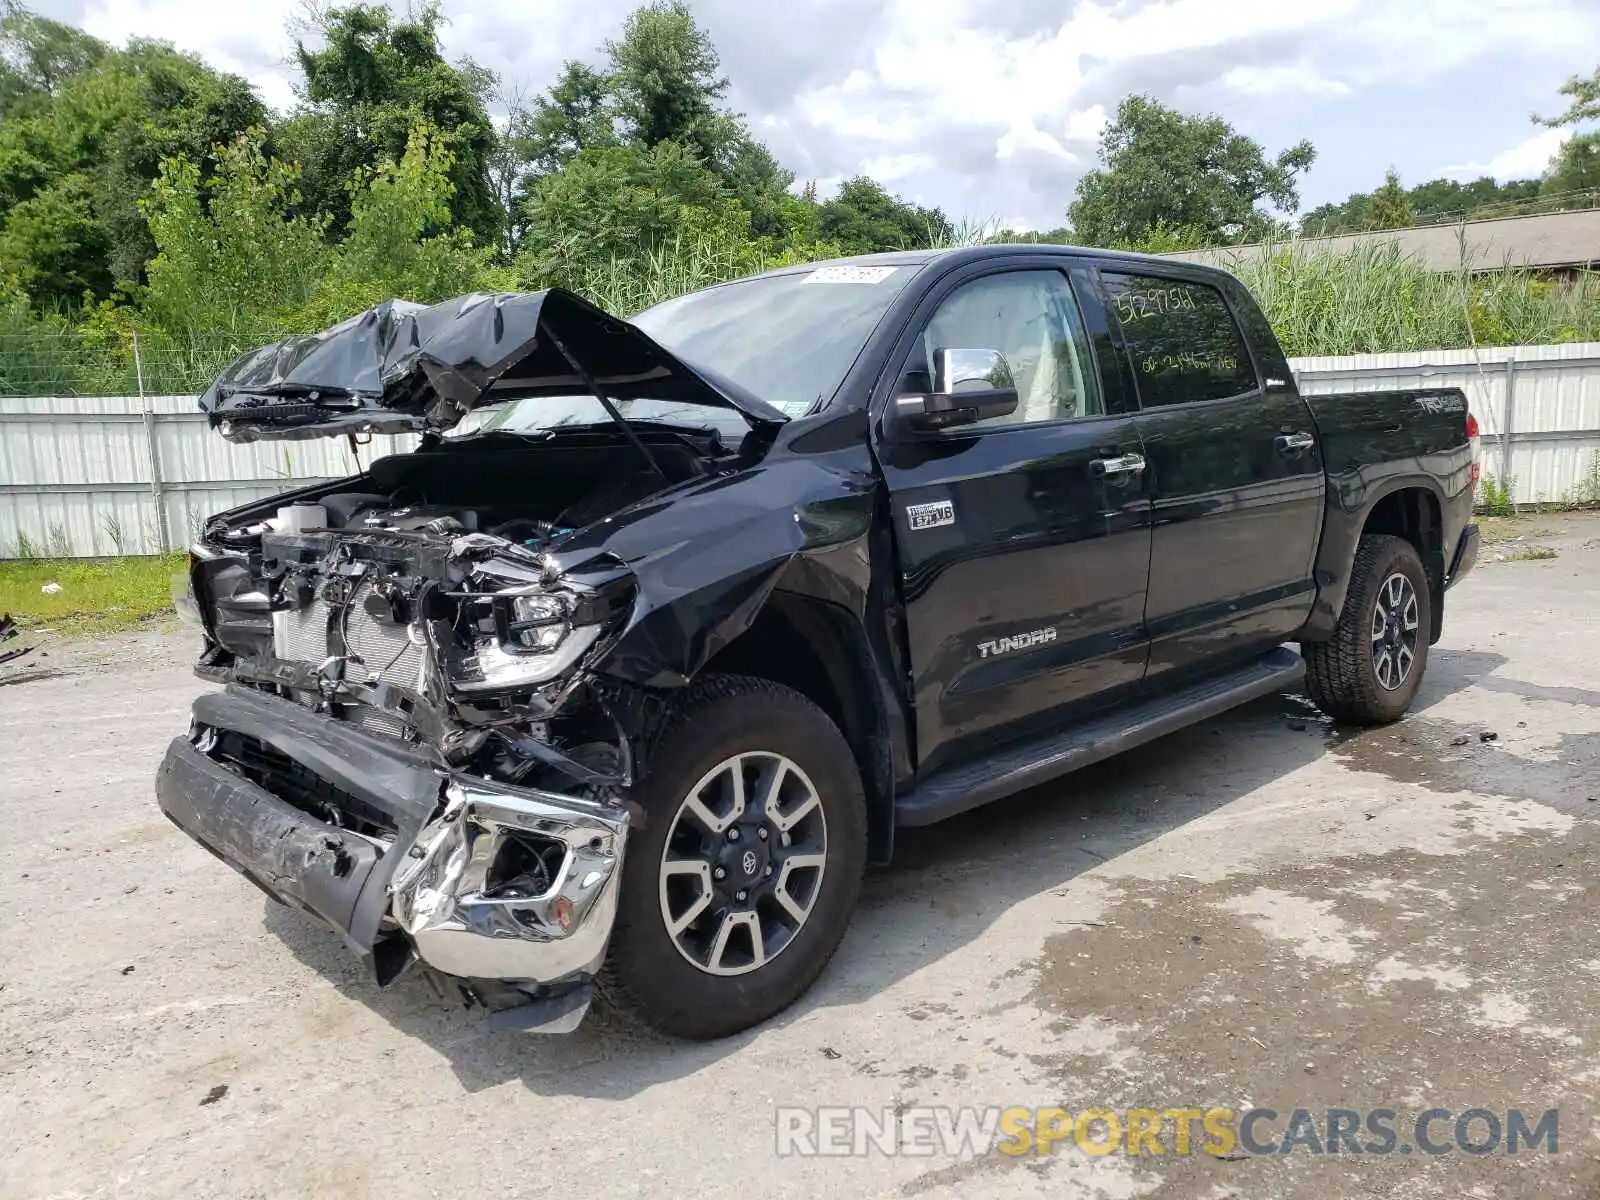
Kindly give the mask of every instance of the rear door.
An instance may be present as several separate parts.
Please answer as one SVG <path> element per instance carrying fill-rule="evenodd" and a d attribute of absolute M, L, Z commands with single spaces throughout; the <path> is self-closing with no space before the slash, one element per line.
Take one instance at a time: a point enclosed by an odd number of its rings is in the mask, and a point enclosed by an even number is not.
<path fill-rule="evenodd" d="M 922 773 L 1059 720 L 1065 709 L 1142 678 L 1147 651 L 1142 626 L 1150 543 L 1135 416 L 1120 371 L 1101 379 L 1100 360 L 1117 356 L 1090 275 L 1069 275 L 1062 258 L 979 264 L 955 275 L 931 291 L 903 336 L 878 399 L 880 409 L 894 394 L 929 391 L 934 350 L 949 348 L 999 350 L 1016 376 L 1020 400 L 1014 414 L 917 440 L 888 440 L 878 422 L 877 450 L 892 504 L 915 708 L 919 766 Z"/>
<path fill-rule="evenodd" d="M 1099 273 L 1108 308 L 1127 355 L 1127 368 L 1140 399 L 1139 432 L 1147 464 L 1146 483 L 1152 508 L 1152 552 L 1145 616 L 1151 643 L 1149 675 L 1204 666 L 1276 645 L 1300 628 L 1315 598 L 1313 562 L 1324 502 L 1325 483 L 1315 425 L 1280 357 L 1269 384 L 1240 327 L 1239 311 L 1219 287 L 1179 272 L 1107 270 Z"/>

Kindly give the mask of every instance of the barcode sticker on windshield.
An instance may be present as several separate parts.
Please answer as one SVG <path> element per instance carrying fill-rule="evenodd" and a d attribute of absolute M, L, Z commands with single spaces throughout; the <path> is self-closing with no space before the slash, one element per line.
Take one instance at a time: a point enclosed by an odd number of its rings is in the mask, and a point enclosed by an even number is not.
<path fill-rule="evenodd" d="M 893 274 L 896 268 L 892 266 L 829 266 L 816 269 L 806 276 L 803 283 L 841 283 L 874 284 L 881 282 Z"/>

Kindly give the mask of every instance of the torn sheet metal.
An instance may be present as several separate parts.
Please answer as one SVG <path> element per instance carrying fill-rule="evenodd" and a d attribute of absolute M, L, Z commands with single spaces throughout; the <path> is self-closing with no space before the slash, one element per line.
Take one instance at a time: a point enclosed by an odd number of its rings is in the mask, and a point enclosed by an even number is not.
<path fill-rule="evenodd" d="M 211 424 L 230 440 L 299 439 L 346 434 L 438 431 L 451 427 L 473 408 L 502 399 L 588 394 L 593 382 L 613 400 L 639 398 L 736 409 L 757 425 L 773 426 L 787 419 L 779 410 L 729 385 L 715 383 L 636 328 L 560 288 L 534 293 L 471 294 L 428 306 L 400 300 L 388 301 L 317 334 L 293 336 L 240 357 L 221 373 L 199 401 Z"/>
<path fill-rule="evenodd" d="M 391 881 L 394 917 L 424 960 L 440 971 L 462 978 L 512 979 L 546 984 L 592 976 L 599 970 L 614 919 L 628 817 L 624 809 L 553 794 L 496 787 L 483 782 L 458 779 L 447 786 L 445 809 L 420 834 Z M 550 868 L 513 877 L 503 866 L 512 851 L 550 847 Z"/>

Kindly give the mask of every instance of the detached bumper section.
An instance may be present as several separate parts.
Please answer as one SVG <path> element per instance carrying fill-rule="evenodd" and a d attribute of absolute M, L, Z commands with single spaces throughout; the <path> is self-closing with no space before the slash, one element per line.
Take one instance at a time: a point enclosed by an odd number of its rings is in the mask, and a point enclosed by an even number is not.
<path fill-rule="evenodd" d="M 415 956 L 450 976 L 509 985 L 527 998 L 499 1024 L 558 1033 L 580 1022 L 614 922 L 627 824 L 625 811 L 595 801 L 448 774 L 419 754 L 283 699 L 235 686 L 195 701 L 191 734 L 172 743 L 157 775 L 157 801 L 170 820 L 277 900 L 311 913 L 337 931 L 351 949 L 370 963 L 380 983 L 390 982 Z"/>

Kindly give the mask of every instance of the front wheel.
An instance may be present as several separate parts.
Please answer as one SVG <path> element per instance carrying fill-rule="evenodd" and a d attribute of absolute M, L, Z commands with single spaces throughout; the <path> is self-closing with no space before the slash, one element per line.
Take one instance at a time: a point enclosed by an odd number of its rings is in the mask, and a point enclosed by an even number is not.
<path fill-rule="evenodd" d="M 837 949 L 858 895 L 866 854 L 865 799 L 860 775 L 846 740 L 825 713 L 799 693 L 765 680 L 723 675 L 689 690 L 657 740 L 657 750 L 633 796 L 645 816 L 631 831 L 623 868 L 618 914 L 607 957 L 606 982 L 613 997 L 664 1033 L 701 1039 L 725 1036 L 759 1023 L 791 1005 L 817 977 Z"/>
<path fill-rule="evenodd" d="M 1430 588 L 1421 559 L 1412 543 L 1392 535 L 1370 535 L 1360 538 L 1344 605 L 1332 636 L 1327 642 L 1302 643 L 1308 693 L 1320 709 L 1337 720 L 1361 724 L 1381 724 L 1395 721 L 1407 711 L 1419 687 L 1426 666 L 1432 622 Z"/>

